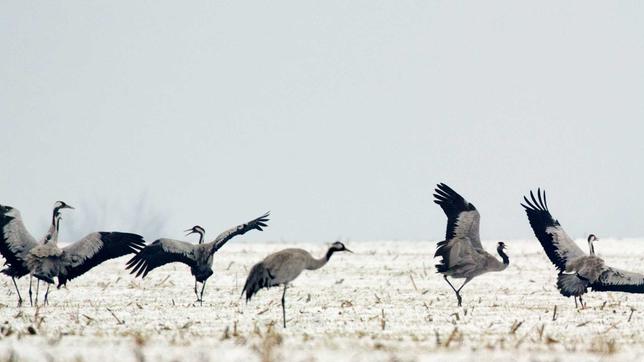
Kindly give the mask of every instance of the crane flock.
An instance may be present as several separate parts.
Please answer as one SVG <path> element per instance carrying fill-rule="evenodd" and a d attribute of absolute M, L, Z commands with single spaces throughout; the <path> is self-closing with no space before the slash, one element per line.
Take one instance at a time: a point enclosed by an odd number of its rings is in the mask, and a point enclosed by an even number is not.
<path fill-rule="evenodd" d="M 194 291 L 198 303 L 202 305 L 206 282 L 214 273 L 212 267 L 215 253 L 230 240 L 253 230 L 261 231 L 268 226 L 269 212 L 254 219 L 226 230 L 209 242 L 205 242 L 205 229 L 198 225 L 186 230 L 186 235 L 199 234 L 197 244 L 162 237 L 147 245 L 143 237 L 134 233 L 115 231 L 99 231 L 90 233 L 78 241 L 59 247 L 58 240 L 63 210 L 75 209 L 61 200 L 54 204 L 49 230 L 37 241 L 26 228 L 19 210 L 10 206 L 0 205 L 0 254 L 5 258 L 5 267 L 0 272 L 11 278 L 18 298 L 18 307 L 24 303 L 17 280 L 29 274 L 29 303 L 38 306 L 38 289 L 41 281 L 47 284 L 43 305 L 48 304 L 50 286 L 57 282 L 57 288 L 65 286 L 69 280 L 79 277 L 105 261 L 132 254 L 125 267 L 136 277 L 144 278 L 154 269 L 176 262 L 188 265 L 195 280 Z M 530 226 L 548 258 L 554 265 L 558 273 L 556 287 L 564 297 L 574 297 L 575 307 L 586 308 L 582 296 L 589 291 L 612 291 L 632 293 L 644 293 L 644 275 L 607 266 L 595 252 L 594 243 L 599 240 L 593 233 L 587 236 L 589 253 L 584 253 L 549 211 L 545 191 L 538 189 L 536 193 L 530 191 L 521 204 L 526 212 Z M 436 269 L 456 295 L 458 308 L 462 306 L 461 289 L 476 277 L 489 272 L 505 271 L 510 264 L 505 242 L 497 242 L 496 251 L 501 260 L 483 249 L 479 232 L 480 214 L 476 207 L 444 183 L 439 183 L 434 190 L 434 201 L 447 216 L 446 239 L 437 242 L 434 257 L 439 259 Z M 283 324 L 286 328 L 286 291 L 290 283 L 305 270 L 315 270 L 325 266 L 335 252 L 352 252 L 341 242 L 335 241 L 321 258 L 315 258 L 306 250 L 293 248 L 276 251 L 251 267 L 241 293 L 248 303 L 262 288 L 283 286 L 281 303 Z M 450 279 L 465 279 L 459 288 L 455 288 Z M 34 301 L 32 289 L 34 277 L 36 281 L 36 296 Z"/>

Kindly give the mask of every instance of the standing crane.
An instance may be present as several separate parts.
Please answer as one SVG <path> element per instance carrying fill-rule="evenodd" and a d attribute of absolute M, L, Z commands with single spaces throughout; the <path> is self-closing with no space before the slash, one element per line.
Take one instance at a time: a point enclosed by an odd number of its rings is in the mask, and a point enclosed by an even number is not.
<path fill-rule="evenodd" d="M 54 278 L 58 279 L 58 288 L 64 286 L 68 281 L 81 275 L 105 261 L 123 256 L 128 254 L 137 252 L 145 246 L 145 242 L 141 236 L 136 234 L 119 232 L 94 232 L 75 242 L 63 248 L 58 247 L 57 238 L 45 239 L 43 244 L 37 245 L 30 249 L 25 258 L 26 265 L 30 273 L 38 279 L 48 283 L 47 290 L 43 302 L 47 304 L 50 285 L 54 283 Z M 55 220 L 56 228 L 59 228 L 60 215 L 56 215 Z M 38 289 L 35 297 L 37 305 Z"/>
<path fill-rule="evenodd" d="M 213 255 L 232 238 L 238 235 L 242 235 L 253 229 L 261 231 L 267 226 L 269 212 L 246 223 L 234 227 L 223 232 L 212 241 L 207 243 L 203 243 L 204 228 L 197 226 L 187 230 L 188 234 L 195 233 L 200 233 L 200 242 L 196 245 L 183 241 L 164 238 L 155 241 L 147 246 L 128 261 L 126 269 L 131 269 L 131 274 L 145 278 L 149 272 L 167 263 L 180 262 L 190 266 L 191 273 L 195 278 L 195 293 L 197 297 L 197 302 L 203 303 L 203 295 L 206 281 L 212 274 Z M 197 295 L 197 282 L 202 283 L 201 293 Z"/>
<path fill-rule="evenodd" d="M 53 210 L 51 224 L 45 236 L 38 242 L 27 230 L 24 224 L 19 210 L 9 206 L 0 205 L 0 253 L 5 259 L 5 268 L 0 272 L 11 277 L 18 296 L 18 306 L 22 305 L 23 301 L 17 285 L 16 280 L 30 273 L 26 260 L 29 253 L 33 248 L 46 242 L 53 241 L 57 241 L 59 229 L 59 223 L 61 210 L 66 209 L 73 209 L 73 207 L 62 201 L 57 201 L 54 205 Z M 32 278 L 30 275 L 29 292 L 29 297 L 31 305 L 33 305 L 32 292 Z"/>
<path fill-rule="evenodd" d="M 442 258 L 436 266 L 437 272 L 442 274 L 445 280 L 456 294 L 458 306 L 462 306 L 462 299 L 460 292 L 465 285 L 470 282 L 473 278 L 485 273 L 505 270 L 509 264 L 509 259 L 505 252 L 505 243 L 499 242 L 496 250 L 503 261 L 500 261 L 483 249 L 479 234 L 480 215 L 477 209 L 447 185 L 441 183 L 435 188 L 434 202 L 442 208 L 448 219 L 446 234 L 446 239 L 437 243 L 437 249 L 434 256 Z M 456 289 L 448 279 L 448 276 L 455 278 L 464 278 L 465 280 L 460 288 Z"/>
<path fill-rule="evenodd" d="M 285 249 L 269 255 L 262 261 L 256 264 L 251 268 L 243 289 L 242 294 L 246 293 L 246 302 L 250 301 L 253 295 L 263 288 L 269 288 L 275 286 L 283 285 L 284 288 L 281 301 L 283 312 L 283 325 L 286 329 L 285 304 L 285 295 L 288 284 L 299 276 L 303 270 L 315 270 L 320 268 L 326 264 L 334 253 L 344 251 L 353 253 L 343 243 L 336 241 L 330 247 L 324 256 L 319 259 L 313 258 L 308 251 L 302 249 L 294 248 Z"/>
<path fill-rule="evenodd" d="M 607 266 L 602 258 L 596 256 L 593 242 L 599 240 L 594 234 L 590 234 L 587 239 L 589 250 L 589 254 L 584 253 L 578 246 L 567 234 L 559 222 L 553 218 L 548 209 L 546 193 L 538 188 L 537 197 L 530 190 L 530 200 L 524 196 L 525 204 L 521 204 L 525 209 L 531 226 L 536 236 L 548 257 L 558 270 L 557 286 L 561 294 L 567 297 L 573 296 L 577 307 L 577 298 L 579 298 L 582 308 L 585 307 L 582 297 L 590 287 L 593 291 L 613 291 L 633 293 L 644 293 L 644 274 L 630 272 Z"/>

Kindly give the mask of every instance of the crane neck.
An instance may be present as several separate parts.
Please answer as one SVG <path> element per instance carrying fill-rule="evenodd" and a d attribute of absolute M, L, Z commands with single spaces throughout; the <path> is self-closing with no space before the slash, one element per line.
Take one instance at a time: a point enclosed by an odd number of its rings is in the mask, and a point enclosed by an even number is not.
<path fill-rule="evenodd" d="M 593 242 L 590 238 L 588 241 L 589 247 L 589 253 L 591 256 L 595 256 L 595 251 Z"/>
<path fill-rule="evenodd" d="M 337 251 L 332 248 L 329 248 L 326 254 L 322 258 L 318 259 L 311 257 L 309 261 L 306 269 L 310 270 L 314 270 L 318 269 L 322 267 L 328 262 L 335 251 Z"/>
<path fill-rule="evenodd" d="M 505 269 L 509 264 L 509 259 L 508 255 L 504 252 L 503 248 L 499 248 L 501 247 L 497 248 L 497 253 L 499 254 L 502 259 L 503 265 L 504 265 L 503 269 Z"/>
<path fill-rule="evenodd" d="M 203 244 L 204 242 L 204 233 L 200 231 L 197 231 L 197 232 L 199 235 L 199 239 L 198 244 Z"/>
<path fill-rule="evenodd" d="M 60 224 L 61 217 L 59 212 L 58 209 L 54 209 L 53 215 L 52 218 L 52 222 L 49 228 L 44 240 L 44 244 L 46 244 L 50 243 L 55 244 L 57 243 Z"/>

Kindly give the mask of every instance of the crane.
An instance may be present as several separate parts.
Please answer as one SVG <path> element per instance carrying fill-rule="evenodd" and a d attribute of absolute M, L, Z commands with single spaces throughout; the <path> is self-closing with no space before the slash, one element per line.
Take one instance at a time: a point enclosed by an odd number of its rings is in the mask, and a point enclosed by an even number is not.
<path fill-rule="evenodd" d="M 214 253 L 220 249 L 224 244 L 237 235 L 242 235 L 253 229 L 261 231 L 267 226 L 269 211 L 261 216 L 243 224 L 234 227 L 223 232 L 212 241 L 207 243 L 203 243 L 204 229 L 198 226 L 188 229 L 188 234 L 197 233 L 201 234 L 199 244 L 193 244 L 183 241 L 164 238 L 156 240 L 138 253 L 127 262 L 127 269 L 131 269 L 131 274 L 145 278 L 149 272 L 167 263 L 180 262 L 189 266 L 192 274 L 195 278 L 195 293 L 197 297 L 197 302 L 203 303 L 203 293 L 207 279 L 213 274 L 212 266 Z M 197 282 L 202 283 L 201 293 L 197 295 Z"/>
<path fill-rule="evenodd" d="M 577 297 L 583 309 L 585 306 L 582 297 L 590 287 L 592 291 L 613 291 L 633 293 L 644 293 L 644 274 L 636 273 L 606 266 L 603 259 L 595 255 L 594 242 L 599 240 L 594 234 L 590 234 L 587 239 L 589 254 L 584 253 L 565 231 L 558 220 L 554 219 L 549 210 L 545 191 L 538 188 L 536 197 L 530 190 L 530 199 L 524 196 L 525 203 L 521 204 L 525 210 L 534 233 L 548 257 L 558 270 L 557 286 L 561 294 L 567 297 L 573 296 L 577 307 Z"/>
<path fill-rule="evenodd" d="M 335 252 L 353 252 L 347 249 L 343 243 L 336 241 L 330 247 L 322 258 L 318 259 L 314 258 L 308 251 L 296 248 L 291 248 L 282 250 L 269 255 L 262 261 L 256 264 L 251 268 L 243 289 L 242 294 L 246 293 L 246 302 L 250 301 L 253 295 L 263 288 L 269 288 L 275 286 L 283 285 L 284 287 L 281 301 L 283 313 L 283 325 L 286 329 L 285 304 L 285 295 L 288 284 L 299 276 L 303 270 L 315 270 L 320 268 L 326 264 Z"/>
<path fill-rule="evenodd" d="M 505 270 L 509 264 L 509 258 L 504 251 L 506 247 L 504 242 L 498 242 L 496 250 L 503 261 L 500 261 L 483 249 L 479 234 L 480 215 L 477 209 L 460 195 L 444 183 L 439 183 L 435 189 L 434 202 L 442 208 L 448 219 L 445 240 L 438 242 L 434 257 L 442 258 L 436 266 L 437 272 L 442 274 L 445 280 L 456 294 L 458 306 L 462 306 L 462 298 L 460 294 L 461 289 L 474 278 L 485 273 Z M 448 277 L 465 279 L 462 285 L 457 290 L 448 279 Z"/>

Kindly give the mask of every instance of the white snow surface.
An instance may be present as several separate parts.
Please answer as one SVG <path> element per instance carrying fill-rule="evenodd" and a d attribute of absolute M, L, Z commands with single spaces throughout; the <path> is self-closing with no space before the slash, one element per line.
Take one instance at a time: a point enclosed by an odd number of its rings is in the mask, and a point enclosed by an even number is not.
<path fill-rule="evenodd" d="M 27 291 L 29 280 L 27 276 L 18 281 L 26 304 L 19 308 L 11 280 L 3 276 L 4 292 L 0 296 L 0 360 L 67 361 L 102 360 L 137 361 L 381 361 L 554 361 L 577 358 L 589 361 L 644 360 L 644 295 L 620 293 L 590 293 L 586 295 L 587 308 L 577 310 L 572 299 L 561 296 L 555 288 L 556 271 L 536 240 L 507 242 L 511 264 L 505 271 L 479 276 L 463 289 L 463 307 L 457 307 L 453 292 L 434 268 L 435 243 L 398 241 L 350 242 L 345 243 L 355 254 L 337 253 L 325 267 L 316 271 L 305 271 L 287 290 L 287 329 L 281 327 L 281 288 L 260 291 L 248 304 L 239 296 L 248 270 L 269 253 L 288 247 L 303 247 L 317 256 L 323 255 L 327 247 L 308 243 L 229 243 L 215 256 L 214 275 L 207 283 L 204 306 L 194 303 L 194 282 L 186 265 L 172 264 L 155 270 L 144 280 L 134 278 L 123 268 L 127 257 L 105 263 L 69 283 L 67 288 L 50 291 L 50 305 L 39 308 L 29 307 Z M 609 265 L 644 273 L 644 240 L 599 240 L 596 249 Z M 487 250 L 494 251 L 495 242 L 483 242 Z"/>

